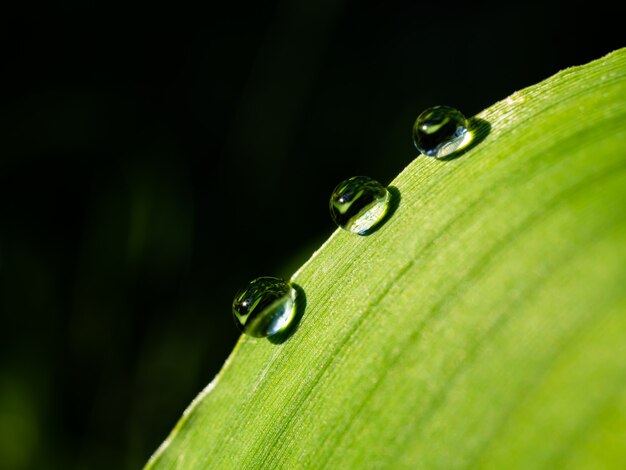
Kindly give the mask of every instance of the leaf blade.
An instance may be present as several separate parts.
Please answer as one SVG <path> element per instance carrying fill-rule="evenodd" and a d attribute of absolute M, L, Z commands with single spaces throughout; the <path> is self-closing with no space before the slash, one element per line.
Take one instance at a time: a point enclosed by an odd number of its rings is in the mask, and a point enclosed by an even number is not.
<path fill-rule="evenodd" d="M 607 359 L 608 352 L 626 353 L 621 344 L 626 335 L 624 318 L 625 248 L 626 166 L 622 151 L 626 138 L 626 52 L 622 50 L 585 66 L 572 68 L 509 97 L 477 116 L 491 124 L 491 132 L 481 143 L 457 159 L 445 162 L 419 157 L 392 182 L 402 196 L 396 212 L 378 232 L 365 238 L 337 231 L 292 279 L 306 291 L 307 309 L 297 332 L 282 345 L 243 337 L 219 376 L 192 406 L 148 466 L 182 468 L 283 466 L 298 468 L 373 466 L 547 466 L 564 460 L 575 434 L 582 443 L 587 437 L 583 418 L 602 408 L 616 409 L 610 416 L 625 415 L 623 408 L 608 402 L 624 403 L 618 387 L 626 371 L 619 361 Z M 585 341 L 595 345 L 586 362 L 608 364 L 604 374 L 594 375 L 591 365 L 577 371 Z M 555 418 L 550 446 L 535 436 L 551 422 L 540 411 L 542 398 Z M 581 390 L 571 391 L 572 384 L 582 385 L 592 376 L 601 384 L 589 400 Z M 566 392 L 568 406 L 587 404 L 589 411 L 564 412 L 557 397 Z M 596 332 L 588 340 L 582 325 Z M 582 461 L 602 452 L 580 455 Z M 600 328 L 590 322 L 601 317 Z"/>

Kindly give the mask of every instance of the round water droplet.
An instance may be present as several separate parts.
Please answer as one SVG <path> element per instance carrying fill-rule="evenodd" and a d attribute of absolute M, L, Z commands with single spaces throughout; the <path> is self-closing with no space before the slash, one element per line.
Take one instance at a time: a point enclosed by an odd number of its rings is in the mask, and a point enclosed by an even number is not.
<path fill-rule="evenodd" d="M 236 294 L 233 303 L 232 310 L 235 321 L 240 330 L 253 337 L 264 337 L 271 336 L 284 331 L 291 323 L 295 315 L 295 291 L 290 284 L 280 279 L 272 277 L 261 277 L 254 280 Z"/>
<path fill-rule="evenodd" d="M 447 156 L 466 145 L 470 137 L 467 131 L 467 121 L 464 115 L 456 109 L 448 106 L 436 106 L 427 109 L 418 116 L 413 126 L 413 140 L 416 148 L 425 155 L 437 158 L 442 158 Z"/>
<path fill-rule="evenodd" d="M 366 234 L 383 219 L 388 209 L 390 195 L 386 188 L 374 179 L 363 176 L 356 176 L 344 181 L 335 188 L 330 199 L 329 209 L 332 219 L 339 227 L 348 231 L 362 235 Z"/>

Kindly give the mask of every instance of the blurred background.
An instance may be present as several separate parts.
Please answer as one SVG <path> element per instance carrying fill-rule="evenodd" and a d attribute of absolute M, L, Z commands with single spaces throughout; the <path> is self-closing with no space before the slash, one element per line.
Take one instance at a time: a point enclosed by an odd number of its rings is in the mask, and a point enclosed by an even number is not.
<path fill-rule="evenodd" d="M 229 309 L 235 290 L 262 274 L 288 278 L 334 230 L 326 209 L 330 192 L 341 179 L 358 174 L 371 175 L 386 184 L 416 156 L 409 133 L 415 117 L 428 106 L 447 103 L 471 116 L 520 88 L 531 85 L 568 66 L 585 63 L 624 45 L 620 14 L 583 4 L 543 2 L 541 8 L 503 2 L 492 6 L 330 0 L 288 0 L 193 7 L 171 3 L 165 7 L 63 1 L 4 14 L 0 154 L 0 469 L 139 468 L 167 435 L 189 402 L 216 374 L 239 336 Z"/>

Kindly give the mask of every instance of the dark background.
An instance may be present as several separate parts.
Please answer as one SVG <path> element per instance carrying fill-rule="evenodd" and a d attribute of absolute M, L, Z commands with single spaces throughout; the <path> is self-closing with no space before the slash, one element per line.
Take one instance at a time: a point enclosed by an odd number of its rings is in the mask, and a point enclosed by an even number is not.
<path fill-rule="evenodd" d="M 167 435 L 188 403 L 215 375 L 239 336 L 229 310 L 235 290 L 259 275 L 289 276 L 334 229 L 327 213 L 327 200 L 336 182 L 356 174 L 371 175 L 386 184 L 416 156 L 409 135 L 414 118 L 425 108 L 439 103 L 456 106 L 470 116 L 520 88 L 530 85 L 568 66 L 585 63 L 624 45 L 620 14 L 588 4 L 546 2 L 541 6 L 495 4 L 481 7 L 476 4 L 285 0 L 192 7 L 171 3 L 165 7 L 64 2 L 43 8 L 31 5 L 4 15 L 0 155 L 0 468 L 139 468 Z"/>

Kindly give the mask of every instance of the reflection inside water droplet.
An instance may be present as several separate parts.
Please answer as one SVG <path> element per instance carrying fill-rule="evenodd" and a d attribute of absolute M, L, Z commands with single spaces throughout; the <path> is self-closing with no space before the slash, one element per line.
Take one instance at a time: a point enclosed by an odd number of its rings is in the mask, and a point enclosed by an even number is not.
<path fill-rule="evenodd" d="M 255 337 L 265 337 L 275 335 L 282 332 L 289 327 L 295 316 L 295 292 L 291 285 L 281 279 L 270 277 L 261 277 L 254 280 L 244 288 L 237 293 L 234 299 L 232 309 L 233 316 L 237 325 L 245 334 Z"/>
<path fill-rule="evenodd" d="M 419 115 L 414 124 L 413 129 L 413 141 L 416 149 L 425 155 L 440 159 L 448 156 L 456 151 L 465 147 L 471 140 L 471 134 L 468 130 L 468 122 L 464 115 L 456 109 L 448 106 L 435 106 L 426 110 Z"/>
<path fill-rule="evenodd" d="M 340 228 L 357 234 L 364 235 L 368 233 L 383 220 L 388 210 L 390 195 L 386 188 L 374 179 L 363 176 L 355 176 L 339 184 L 332 193 L 329 204 L 329 208 L 332 219 Z"/>

